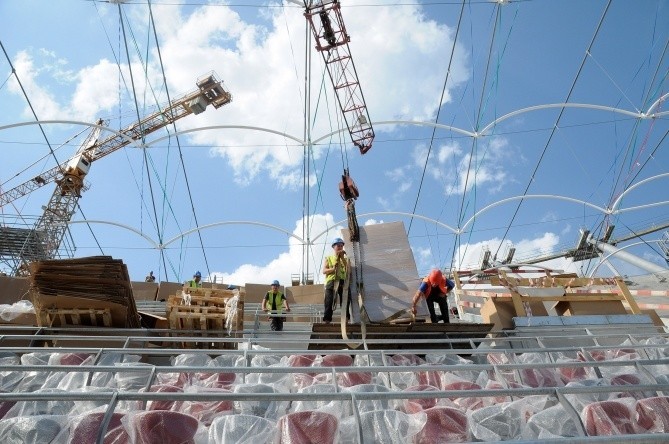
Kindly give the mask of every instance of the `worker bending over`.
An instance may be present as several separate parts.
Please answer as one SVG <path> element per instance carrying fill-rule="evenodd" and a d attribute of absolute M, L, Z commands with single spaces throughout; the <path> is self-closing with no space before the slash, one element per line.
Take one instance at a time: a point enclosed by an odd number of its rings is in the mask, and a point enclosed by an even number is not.
<path fill-rule="evenodd" d="M 430 315 L 431 323 L 438 323 L 438 318 L 435 311 L 434 303 L 436 303 L 440 306 L 441 318 L 445 323 L 449 323 L 449 313 L 447 299 L 447 294 L 455 287 L 453 282 L 445 278 L 440 270 L 434 268 L 430 273 L 422 282 L 415 294 L 412 301 L 412 312 L 415 316 L 417 309 L 417 304 L 421 297 L 425 297 Z"/>

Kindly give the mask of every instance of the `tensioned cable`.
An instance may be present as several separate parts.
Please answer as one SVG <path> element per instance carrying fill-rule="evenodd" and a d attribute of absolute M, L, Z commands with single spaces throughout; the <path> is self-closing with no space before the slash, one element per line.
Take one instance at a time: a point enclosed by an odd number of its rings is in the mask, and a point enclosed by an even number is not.
<path fill-rule="evenodd" d="M 646 90 L 643 100 L 643 110 L 647 107 L 651 96 L 656 96 L 660 90 L 660 84 L 652 91 L 652 86 L 655 82 L 661 67 L 669 45 L 669 39 L 665 44 L 660 58 L 658 62 L 649 87 Z M 611 194 L 609 200 L 609 204 L 615 200 L 616 194 L 615 192 L 622 177 L 622 163 L 621 165 L 621 169 L 616 176 L 616 180 L 611 190 Z M 632 146 L 633 136 L 640 125 L 641 119 L 636 118 L 632 136 L 630 138 L 630 145 L 625 155 L 625 159 Z M 651 130 L 654 125 L 655 120 L 652 121 L 651 126 L 646 133 L 646 137 L 642 145 L 642 147 L 637 154 L 637 160 L 643 150 Z M 633 178 L 629 182 L 628 180 L 632 171 L 628 171 L 627 177 L 625 179 L 626 184 L 633 182 L 643 169 L 642 165 L 637 171 Z M 602 229 L 609 216 L 604 216 L 597 226 L 592 228 L 593 233 L 598 228 Z M 614 169 L 618 157 L 616 156 L 611 165 L 610 171 Z M 649 52 L 649 58 L 651 55 L 652 48 L 656 45 L 653 43 Z M 641 68 L 641 65 L 635 74 L 636 76 Z M 655 151 L 652 152 L 649 158 L 651 157 Z M 636 164 L 635 160 L 632 167 Z"/>
<path fill-rule="evenodd" d="M 147 172 L 146 176 L 149 183 L 149 192 L 151 197 L 151 201 L 154 213 L 155 228 L 162 242 L 162 235 L 160 228 L 164 228 L 165 222 L 164 212 L 160 222 L 158 218 L 155 199 L 155 194 L 153 190 L 153 184 L 149 170 L 149 162 L 154 170 L 154 174 L 158 179 L 158 183 L 160 184 L 163 197 L 163 205 L 167 202 L 173 216 L 175 214 L 169 202 L 166 198 L 166 190 L 160 179 L 160 175 L 157 171 L 150 155 L 144 149 L 143 154 L 143 167 L 146 167 Z M 143 56 L 140 51 L 140 47 L 134 34 L 132 28 L 129 28 L 129 34 L 131 37 L 135 50 L 138 55 L 141 62 L 147 61 L 143 63 L 145 80 L 148 86 L 144 91 L 145 96 L 150 90 L 153 94 L 153 98 L 156 103 L 156 108 L 160 109 L 156 95 L 150 83 L 147 79 L 148 77 L 146 71 L 148 64 L 148 52 L 149 44 L 144 45 L 147 53 Z M 140 199 L 144 205 L 144 195 L 143 188 L 140 188 Z M 180 276 L 181 273 L 176 270 L 172 267 L 175 276 Z M 165 264 L 164 258 L 160 257 L 163 259 L 163 267 L 167 276 L 167 270 Z M 175 217 L 175 219 L 178 227 L 178 221 Z M 141 175 L 142 179 L 145 176 Z M 171 266 L 171 261 L 169 261 Z"/>
<path fill-rule="evenodd" d="M 37 116 L 35 110 L 19 77 L 13 64 L 6 51 L 0 39 L 0 46 L 11 68 L 11 71 L 15 78 L 24 96 L 36 122 L 38 122 L 38 126 L 45 140 L 50 152 L 61 172 L 61 174 L 65 174 L 57 158 L 55 152 L 48 139 L 40 122 L 40 120 Z M 89 224 L 87 224 L 90 231 L 97 245 L 100 245 Z M 79 211 L 82 211 L 77 200 L 76 205 Z"/>
<path fill-rule="evenodd" d="M 461 5 L 461 9 L 453 42 L 447 70 L 440 97 L 437 113 L 435 119 L 435 123 L 439 121 L 440 112 L 442 108 L 443 98 L 445 94 L 454 56 L 456 43 L 457 42 L 466 2 L 467 1 L 463 0 Z M 435 137 L 436 131 L 436 127 L 433 127 L 427 154 L 426 156 L 417 194 L 412 214 L 416 211 L 429 160 Z M 407 236 L 410 235 L 413 219 L 411 216 L 407 232 Z"/>
<path fill-rule="evenodd" d="M 492 51 L 497 33 L 497 28 L 498 24 L 501 20 L 501 7 L 498 3 L 496 6 L 496 19 L 495 19 L 484 74 L 483 85 L 479 101 L 479 105 L 475 125 L 475 131 L 479 130 L 481 118 L 484 113 L 483 108 L 484 100 L 492 56 Z M 458 226 L 460 226 L 464 217 L 464 204 L 470 175 L 472 162 L 476 157 L 475 152 L 478 145 L 478 138 L 473 138 L 467 170 L 460 205 L 458 217 Z M 451 259 L 451 269 L 452 269 L 457 249 L 461 246 L 461 237 L 459 234 L 454 240 L 454 244 Z M 477 167 L 472 188 L 472 192 L 474 195 L 474 207 L 476 204 L 476 173 L 479 171 Z M 472 233 L 470 229 L 467 245 L 461 256 L 460 262 L 464 258 L 471 240 Z"/>
<path fill-rule="evenodd" d="M 612 0 L 609 0 L 602 15 L 591 40 L 570 88 L 566 98 L 562 103 L 568 103 L 587 59 L 587 54 L 592 48 L 605 18 L 608 10 L 611 4 Z M 535 178 L 537 172 L 556 132 L 560 121 L 565 111 L 565 107 L 561 107 L 557 118 L 542 152 L 533 171 L 523 194 L 523 196 L 527 194 Z M 522 198 L 517 205 L 513 215 L 505 231 L 502 241 L 505 240 L 524 200 Z M 501 242 L 496 251 L 494 256 L 496 256 L 502 244 Z"/>

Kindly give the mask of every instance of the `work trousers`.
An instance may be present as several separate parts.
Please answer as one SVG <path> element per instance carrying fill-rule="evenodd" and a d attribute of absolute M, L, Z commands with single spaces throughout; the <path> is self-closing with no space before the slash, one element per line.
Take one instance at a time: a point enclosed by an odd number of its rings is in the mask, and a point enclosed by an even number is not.
<path fill-rule="evenodd" d="M 270 323 L 270 327 L 272 331 L 282 331 L 283 329 L 283 325 L 286 318 L 284 317 L 271 317 Z"/>
<path fill-rule="evenodd" d="M 331 322 L 333 316 L 334 292 L 335 280 L 332 280 L 325 285 L 324 310 L 323 322 Z M 344 280 L 340 280 L 337 293 L 339 298 L 339 306 L 342 306 L 344 284 Z M 351 296 L 351 289 L 349 285 L 348 294 L 348 303 L 346 309 L 346 315 L 348 321 L 350 318 Z"/>
<path fill-rule="evenodd" d="M 433 323 L 437 323 L 439 319 L 436 314 L 434 304 L 437 303 L 440 309 L 441 317 L 444 323 L 449 323 L 449 313 L 448 306 L 447 297 L 444 293 L 436 292 L 433 290 L 429 296 L 426 299 L 427 304 L 432 324 Z"/>

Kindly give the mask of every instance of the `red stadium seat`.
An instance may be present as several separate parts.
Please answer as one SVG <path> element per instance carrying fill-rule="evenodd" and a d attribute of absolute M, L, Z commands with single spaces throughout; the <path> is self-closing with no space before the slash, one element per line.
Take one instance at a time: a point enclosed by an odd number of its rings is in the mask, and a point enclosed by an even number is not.
<path fill-rule="evenodd" d="M 331 414 L 317 411 L 303 411 L 299 412 L 290 413 L 279 418 L 278 423 L 279 438 L 277 443 L 284 444 L 310 444 L 314 443 L 325 444 L 333 444 L 338 441 L 337 435 L 339 422 L 337 418 Z"/>
<path fill-rule="evenodd" d="M 469 441 L 468 432 L 468 422 L 466 414 L 459 410 L 454 408 L 441 406 L 437 406 L 425 410 L 427 417 L 426 423 L 422 430 L 418 433 L 414 439 L 414 444 L 450 443 Z"/>
<path fill-rule="evenodd" d="M 620 401 L 610 400 L 596 402 L 586 405 L 583 410 L 582 415 L 587 434 L 591 436 L 608 436 L 630 434 L 635 434 L 631 411 L 628 405 Z"/>

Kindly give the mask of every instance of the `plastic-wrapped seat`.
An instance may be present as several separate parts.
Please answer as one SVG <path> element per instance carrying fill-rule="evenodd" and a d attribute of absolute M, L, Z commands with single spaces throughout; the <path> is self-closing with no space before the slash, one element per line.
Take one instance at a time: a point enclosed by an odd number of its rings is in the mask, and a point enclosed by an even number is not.
<path fill-rule="evenodd" d="M 17 401 L 5 414 L 4 418 L 20 417 L 24 417 L 40 415 L 50 415 L 57 416 L 70 414 L 74 408 L 75 402 L 70 400 L 44 399 L 46 400 L 22 401 Z M 67 392 L 56 389 L 46 389 L 33 392 L 36 394 L 63 394 Z"/>
<path fill-rule="evenodd" d="M 267 400 L 237 400 L 233 402 L 235 413 L 248 414 L 275 420 L 284 414 L 288 406 L 288 401 L 278 401 L 266 399 Z M 264 384 L 241 384 L 234 386 L 234 393 L 251 394 L 259 394 L 263 393 L 268 394 L 279 393 L 274 387 Z"/>
<path fill-rule="evenodd" d="M 455 442 L 469 442 L 468 425 L 468 420 L 466 414 L 456 408 L 441 406 L 436 406 L 423 411 L 427 416 L 426 422 L 422 430 L 414 437 L 414 444 L 452 443 Z"/>
<path fill-rule="evenodd" d="M 342 423 L 341 431 L 343 443 L 373 443 L 396 444 L 404 444 L 410 442 L 425 426 L 427 416 L 424 411 L 411 415 L 405 413 L 397 410 L 376 410 L 360 414 L 360 427 L 362 435 L 362 439 L 358 440 L 358 428 L 356 424 L 356 419 L 354 416 L 346 418 Z"/>
<path fill-rule="evenodd" d="M 66 416 L 39 415 L 35 416 L 17 417 L 0 420 L 0 441 L 4 444 L 39 444 L 50 443 L 59 436 L 64 428 L 66 428 L 67 420 Z"/>
<path fill-rule="evenodd" d="M 469 411 L 468 416 L 470 427 L 474 438 L 484 441 L 498 441 L 515 440 L 521 437 L 523 423 L 519 409 L 505 408 L 508 404 L 501 405 L 492 405 Z"/>
<path fill-rule="evenodd" d="M 277 442 L 281 444 L 310 444 L 314 443 L 323 444 L 333 444 L 338 441 L 338 435 L 339 421 L 335 416 L 329 413 L 318 411 L 302 411 L 290 413 L 281 417 L 277 422 L 278 434 L 278 438 Z"/>
<path fill-rule="evenodd" d="M 669 397 L 651 397 L 643 399 L 637 401 L 635 408 L 635 416 L 637 427 L 641 433 L 669 433 Z"/>
<path fill-rule="evenodd" d="M 413 399 L 406 399 L 403 406 L 406 413 L 411 414 L 434 407 L 437 403 L 438 399 L 436 398 L 415 398 Z M 407 392 L 430 391 L 438 391 L 438 388 L 428 385 L 419 385 L 415 386 L 409 387 L 403 391 Z"/>
<path fill-rule="evenodd" d="M 390 406 L 393 402 L 392 400 L 382 399 L 356 399 L 356 405 L 359 413 L 363 413 L 378 410 L 385 410 L 391 408 Z M 376 384 L 361 384 L 346 388 L 345 387 L 344 391 L 356 393 L 381 393 L 390 392 L 390 389 L 385 386 Z"/>
<path fill-rule="evenodd" d="M 146 410 L 177 410 L 180 402 L 169 400 L 151 400 L 146 402 Z M 149 390 L 149 392 L 154 393 L 181 393 L 184 391 L 181 387 L 169 385 L 153 385 Z"/>
<path fill-rule="evenodd" d="M 232 414 L 234 409 L 234 405 L 232 400 L 207 401 L 194 400 L 182 401 L 179 406 L 178 411 L 192 416 L 208 427 L 218 416 L 226 414 Z M 231 393 L 230 390 L 223 389 L 196 387 L 191 387 L 188 393 L 201 393 L 205 394 L 218 393 Z"/>
<path fill-rule="evenodd" d="M 106 412 L 93 412 L 74 419 L 70 424 L 69 439 L 69 444 L 74 444 L 93 443 L 97 440 L 101 425 Z M 115 429 L 122 426 L 123 413 L 113 412 L 105 431 L 105 435 Z"/>
<path fill-rule="evenodd" d="M 533 414 L 527 421 L 527 434 L 529 439 L 553 439 L 573 437 L 578 437 L 582 435 L 579 431 L 580 427 L 567 412 L 562 405 L 558 404 Z"/>
<path fill-rule="evenodd" d="M 624 398 L 626 399 L 601 401 L 592 403 L 585 406 L 581 414 L 587 434 L 591 436 L 608 436 L 634 434 L 635 432 L 632 416 L 632 402 L 631 398 Z"/>
<path fill-rule="evenodd" d="M 291 409 L 293 412 L 315 410 L 325 407 L 333 403 L 333 401 L 323 400 L 299 400 L 293 402 Z M 337 392 L 335 386 L 331 384 L 317 384 L 302 388 L 298 393 L 319 393 L 324 394 Z"/>
<path fill-rule="evenodd" d="M 229 443 L 242 444 L 272 444 L 276 429 L 276 423 L 270 420 L 251 415 L 240 415 L 226 415 L 217 417 L 211 424 L 209 428 L 209 444 L 225 444 Z"/>
<path fill-rule="evenodd" d="M 190 444 L 194 442 L 195 435 L 198 431 L 200 424 L 194 417 L 178 412 L 158 410 L 156 411 L 145 411 L 131 414 L 127 414 L 123 420 L 124 426 L 130 438 L 130 442 L 135 443 L 186 444 Z"/>

